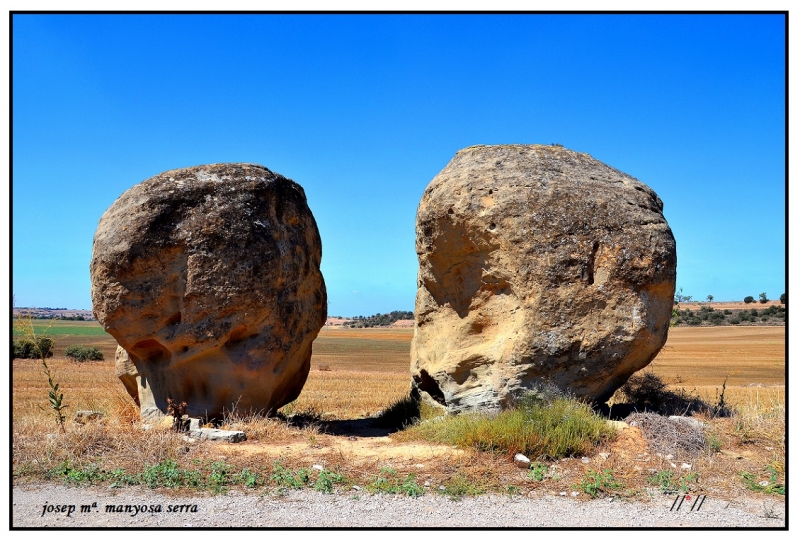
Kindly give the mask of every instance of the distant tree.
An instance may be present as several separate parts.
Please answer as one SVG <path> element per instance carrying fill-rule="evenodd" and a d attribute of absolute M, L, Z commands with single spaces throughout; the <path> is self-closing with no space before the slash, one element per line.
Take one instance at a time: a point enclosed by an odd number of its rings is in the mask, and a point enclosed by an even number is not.
<path fill-rule="evenodd" d="M 786 304 L 787 299 L 786 294 L 787 293 L 782 293 L 779 299 L 781 304 Z"/>
<path fill-rule="evenodd" d="M 763 304 L 767 303 L 769 300 L 765 292 L 763 292 L 759 294 L 759 302 Z"/>
<path fill-rule="evenodd" d="M 747 304 L 752 303 L 755 301 L 753 297 L 751 296 L 746 296 L 744 299 L 744 303 Z"/>
<path fill-rule="evenodd" d="M 710 294 L 708 295 L 707 296 L 707 300 L 710 302 L 712 302 L 714 298 L 714 296 Z"/>
<path fill-rule="evenodd" d="M 692 298 L 692 296 L 687 296 L 682 294 L 683 290 L 681 287 L 678 292 L 678 293 L 675 294 L 674 303 L 678 304 L 682 302 L 690 302 Z"/>

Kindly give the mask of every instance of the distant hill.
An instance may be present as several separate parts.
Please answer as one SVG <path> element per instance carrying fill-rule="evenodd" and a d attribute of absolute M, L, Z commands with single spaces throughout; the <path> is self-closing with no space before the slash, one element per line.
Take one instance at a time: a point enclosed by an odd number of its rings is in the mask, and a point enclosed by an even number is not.
<path fill-rule="evenodd" d="M 82 320 L 95 320 L 92 310 L 84 310 L 60 308 L 38 307 L 39 308 L 19 307 L 15 307 L 13 310 L 14 317 L 23 316 L 30 316 L 36 319 Z"/>
<path fill-rule="evenodd" d="M 414 313 L 411 311 L 394 311 L 384 314 L 376 314 L 372 316 L 357 316 L 345 321 L 341 323 L 344 327 L 357 328 L 386 327 L 391 325 L 399 320 L 414 320 Z"/>

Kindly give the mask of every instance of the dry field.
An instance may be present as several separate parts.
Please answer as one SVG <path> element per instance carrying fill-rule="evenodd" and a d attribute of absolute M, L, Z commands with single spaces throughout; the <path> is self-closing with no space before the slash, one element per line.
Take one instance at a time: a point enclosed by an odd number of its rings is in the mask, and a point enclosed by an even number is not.
<path fill-rule="evenodd" d="M 312 418 L 310 425 L 292 425 L 281 419 L 232 419 L 228 426 L 247 430 L 248 440 L 241 444 L 185 443 L 173 431 L 142 431 L 136 422 L 137 410 L 114 375 L 114 340 L 106 335 L 55 334 L 57 356 L 49 361 L 68 405 L 67 435 L 44 436 L 57 431 L 51 412 L 46 410 L 47 384 L 37 360 L 13 360 L 13 439 L 15 484 L 40 479 L 66 460 L 76 465 L 101 465 L 108 470 L 120 468 L 132 473 L 170 457 L 185 465 L 206 465 L 213 461 L 224 461 L 237 469 L 248 468 L 267 477 L 276 459 L 293 468 L 308 468 L 316 462 L 344 474 L 355 483 L 366 484 L 388 465 L 401 474 L 409 473 L 436 486 L 466 479 L 487 490 L 501 491 L 513 489 L 525 493 L 571 491 L 589 469 L 611 469 L 626 488 L 646 488 L 651 471 L 673 470 L 679 477 L 682 458 L 664 458 L 650 452 L 639 430 L 625 429 L 586 463 L 579 458 L 562 460 L 550 466 L 559 476 L 537 482 L 527 477 L 505 456 L 393 438 L 391 431 L 373 427 L 364 420 L 406 396 L 409 390 L 409 350 L 413 329 L 346 329 L 325 327 L 315 342 L 310 375 L 299 399 L 281 410 L 284 415 L 301 414 L 295 419 Z M 704 419 L 717 441 L 720 451 L 692 460 L 692 471 L 701 473 L 690 490 L 729 495 L 759 492 L 743 482 L 742 473 L 752 473 L 756 481 L 783 481 L 785 469 L 785 329 L 775 327 L 674 328 L 664 349 L 647 370 L 654 372 L 674 388 L 700 394 L 706 401 L 716 402 L 725 381 L 725 402 L 736 410 L 734 418 Z M 106 361 L 77 363 L 63 357 L 63 348 L 73 343 L 99 346 L 106 356 Z M 79 408 L 104 412 L 107 416 L 95 426 L 79 426 L 70 419 Z M 99 326 L 88 322 L 81 326 Z"/>

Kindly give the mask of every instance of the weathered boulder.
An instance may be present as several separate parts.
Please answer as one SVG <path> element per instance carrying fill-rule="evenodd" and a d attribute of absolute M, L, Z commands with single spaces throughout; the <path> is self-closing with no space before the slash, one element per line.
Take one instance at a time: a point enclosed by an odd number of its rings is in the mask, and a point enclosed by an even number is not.
<path fill-rule="evenodd" d="M 139 400 L 143 420 L 167 414 L 167 398 L 177 403 L 186 402 L 185 414 L 216 419 L 228 412 L 271 412 L 298 397 L 309 373 L 312 342 L 326 320 L 327 294 L 320 270 L 321 244 L 318 230 L 301 186 L 256 164 L 216 164 L 169 171 L 146 180 L 125 192 L 102 216 L 94 238 L 91 271 L 93 311 L 98 320 L 128 354 L 117 353 L 117 372 L 131 395 Z"/>
<path fill-rule="evenodd" d="M 129 395 L 133 398 L 137 405 L 139 405 L 139 398 L 138 394 L 139 382 L 137 378 L 139 375 L 138 370 L 125 349 L 118 345 L 115 354 L 115 369 L 116 375 L 121 381 Z"/>
<path fill-rule="evenodd" d="M 525 390 L 551 384 L 584 400 L 604 401 L 636 371 L 649 364 L 666 341 L 673 300 L 677 257 L 673 235 L 662 213 L 663 204 L 656 194 L 641 182 L 590 157 L 559 146 L 529 145 L 474 146 L 461 150 L 426 188 L 417 211 L 416 244 L 419 266 L 415 329 L 411 355 L 412 388 L 428 401 L 445 405 L 449 413 L 502 408 Z"/>

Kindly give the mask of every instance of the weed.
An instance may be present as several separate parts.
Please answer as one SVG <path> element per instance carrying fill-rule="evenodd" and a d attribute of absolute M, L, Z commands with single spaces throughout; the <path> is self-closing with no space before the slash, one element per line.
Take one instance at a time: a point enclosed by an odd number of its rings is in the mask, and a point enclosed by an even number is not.
<path fill-rule="evenodd" d="M 419 485 L 416 481 L 414 473 L 409 473 L 403 481 L 400 486 L 401 493 L 411 497 L 417 497 L 422 495 L 425 491 L 424 487 Z"/>
<path fill-rule="evenodd" d="M 276 482 L 279 488 L 290 489 L 299 489 L 304 487 L 308 484 L 310 477 L 310 472 L 307 468 L 302 468 L 295 472 L 285 467 L 279 462 L 275 462 L 273 468 L 273 473 L 270 478 L 271 481 Z"/>
<path fill-rule="evenodd" d="M 413 497 L 417 497 L 424 494 L 425 489 L 416 482 L 415 475 L 412 473 L 407 474 L 405 478 L 401 480 L 395 470 L 390 467 L 384 467 L 374 481 L 367 486 L 367 489 L 375 493 L 403 494 Z"/>
<path fill-rule="evenodd" d="M 242 471 L 233 477 L 233 481 L 242 485 L 248 488 L 253 488 L 258 486 L 261 482 L 261 475 L 257 473 L 251 471 L 247 468 L 243 468 Z"/>
<path fill-rule="evenodd" d="M 758 481 L 756 475 L 745 471 L 741 472 L 740 476 L 746 487 L 750 490 L 766 494 L 772 494 L 785 495 L 785 484 L 779 483 L 777 470 L 771 466 L 767 466 L 765 469 L 769 476 L 769 481 Z"/>
<path fill-rule="evenodd" d="M 457 500 L 465 496 L 473 496 L 485 493 L 484 489 L 471 482 L 468 478 L 461 474 L 457 474 L 443 484 L 444 488 L 441 492 L 446 495 L 447 495 L 453 500 Z"/>
<path fill-rule="evenodd" d="M 688 491 L 691 483 L 699 481 L 699 474 L 690 472 L 683 476 L 677 477 L 672 471 L 666 470 L 661 470 L 649 477 L 647 481 L 652 485 L 658 486 L 658 489 L 665 493 L 673 493 L 679 490 L 684 493 Z"/>
<path fill-rule="evenodd" d="M 545 464 L 538 462 L 533 462 L 529 467 L 528 474 L 527 472 L 529 478 L 538 481 L 543 481 L 549 470 Z"/>
<path fill-rule="evenodd" d="M 211 473 L 209 477 L 209 484 L 213 494 L 225 493 L 228 490 L 226 486 L 229 482 L 229 476 L 232 466 L 226 464 L 225 462 L 218 461 L 211 464 Z"/>
<path fill-rule="evenodd" d="M 139 484 L 139 477 L 135 475 L 131 475 L 126 472 L 125 469 L 117 468 L 109 473 L 108 479 L 112 480 L 111 487 L 119 487 L 130 486 Z"/>
<path fill-rule="evenodd" d="M 319 474 L 313 486 L 315 490 L 325 493 L 332 493 L 335 484 L 344 483 L 344 476 L 341 474 L 324 468 Z"/>
<path fill-rule="evenodd" d="M 106 473 L 99 468 L 95 463 L 84 467 L 74 467 L 71 461 L 68 460 L 61 463 L 52 469 L 48 473 L 50 477 L 61 478 L 67 482 L 77 484 L 101 481 L 106 478 Z"/>
<path fill-rule="evenodd" d="M 150 488 L 165 487 L 169 488 L 188 487 L 199 487 L 201 484 L 201 474 L 197 471 L 180 469 L 174 459 L 167 459 L 146 468 L 141 475 L 142 482 Z"/>
<path fill-rule="evenodd" d="M 48 381 L 49 388 L 48 393 L 49 407 L 54 411 L 56 422 L 62 434 L 66 433 L 64 422 L 66 418 L 63 411 L 69 406 L 63 403 L 63 393 L 59 391 L 60 386 L 58 382 L 54 381 L 54 375 L 46 360 L 53 355 L 53 341 L 50 337 L 42 336 L 37 336 L 33 323 L 33 317 L 29 314 L 15 318 L 14 329 L 24 336 L 23 342 L 29 345 L 30 355 L 26 357 L 39 358 L 43 367 L 43 371 Z M 12 358 L 16 352 L 16 345 L 12 351 Z"/>
<path fill-rule="evenodd" d="M 649 484 L 657 486 L 662 492 L 667 493 L 675 491 L 676 487 L 673 479 L 674 477 L 674 472 L 667 470 L 662 470 L 647 478 Z"/>
<path fill-rule="evenodd" d="M 573 487 L 581 490 L 586 493 L 592 498 L 596 498 L 599 493 L 606 493 L 623 488 L 622 484 L 614 480 L 612 470 L 606 469 L 601 472 L 591 470 L 586 473 L 581 481 Z"/>

